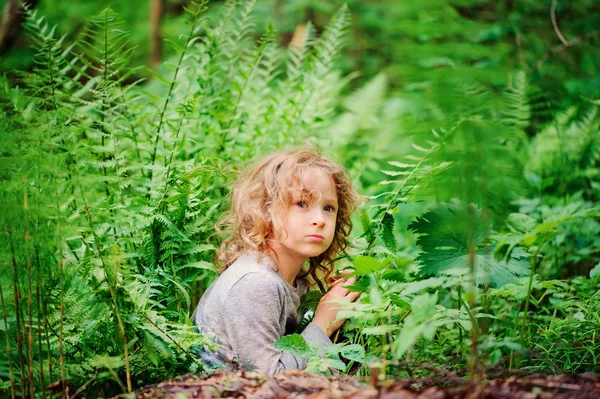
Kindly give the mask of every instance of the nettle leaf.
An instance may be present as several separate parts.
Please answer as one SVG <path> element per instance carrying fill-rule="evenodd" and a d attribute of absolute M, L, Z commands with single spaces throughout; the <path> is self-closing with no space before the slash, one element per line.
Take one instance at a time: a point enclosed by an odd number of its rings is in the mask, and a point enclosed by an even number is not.
<path fill-rule="evenodd" d="M 438 299 L 438 295 L 437 292 L 433 294 L 424 293 L 420 295 L 414 297 L 411 303 L 412 314 L 416 322 L 424 322 L 433 316 L 436 312 L 436 307 Z"/>
<path fill-rule="evenodd" d="M 348 289 L 351 292 L 367 292 L 370 288 L 373 283 L 372 279 L 371 277 L 367 275 L 362 275 L 364 276 L 359 276 L 355 282 L 351 285 L 345 285 L 344 287 Z"/>
<path fill-rule="evenodd" d="M 404 282 L 405 280 L 405 274 L 404 272 L 400 270 L 395 269 L 393 270 L 389 270 L 384 272 L 381 279 L 397 282 Z"/>
<path fill-rule="evenodd" d="M 345 346 L 341 348 L 340 353 L 344 358 L 360 363 L 363 363 L 365 359 L 365 351 L 364 347 L 358 344 L 353 344 L 351 345 Z"/>
<path fill-rule="evenodd" d="M 403 327 L 398 337 L 394 340 L 393 348 L 394 356 L 399 359 L 403 357 L 414 345 L 418 339 L 421 333 L 421 326 L 417 324 L 412 314 L 405 319 Z"/>
<path fill-rule="evenodd" d="M 354 258 L 353 261 L 355 268 L 355 275 L 361 275 L 370 274 L 381 270 L 387 266 L 390 263 L 391 259 L 385 259 L 384 261 L 380 261 L 374 258 L 369 256 L 359 255 Z"/>
<path fill-rule="evenodd" d="M 509 228 L 513 229 L 518 232 L 525 233 L 529 232 L 535 229 L 537 225 L 537 221 L 531 216 L 519 213 L 511 213 L 508 217 L 506 222 Z"/>
<path fill-rule="evenodd" d="M 421 247 L 422 251 L 416 259 L 421 263 L 420 273 L 426 275 L 440 275 L 449 270 L 469 268 L 470 257 L 469 252 L 469 246 L 474 250 L 473 259 L 477 284 L 489 284 L 493 287 L 500 287 L 508 283 L 515 282 L 519 277 L 528 276 L 530 268 L 525 251 L 512 251 L 507 259 L 496 260 L 493 255 L 496 243 L 489 244 L 485 242 L 488 228 L 488 218 L 483 216 L 481 211 L 472 205 L 467 207 L 460 203 L 454 202 L 450 204 L 442 205 L 420 217 L 411 223 L 408 228 L 420 235 L 417 242 Z"/>
<path fill-rule="evenodd" d="M 289 352 L 293 355 L 297 357 L 308 357 L 315 354 L 315 353 L 308 345 L 305 340 L 301 335 L 297 334 L 293 334 L 287 335 L 279 339 L 274 343 L 274 347 L 279 350 Z"/>

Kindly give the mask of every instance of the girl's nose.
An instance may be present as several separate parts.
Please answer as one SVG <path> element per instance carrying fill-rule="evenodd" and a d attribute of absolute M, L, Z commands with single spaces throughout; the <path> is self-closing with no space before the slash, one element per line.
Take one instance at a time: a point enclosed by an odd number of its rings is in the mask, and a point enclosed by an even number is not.
<path fill-rule="evenodd" d="M 325 224 L 325 219 L 323 214 L 322 211 L 318 210 L 314 213 L 312 224 L 315 226 L 321 226 Z"/>

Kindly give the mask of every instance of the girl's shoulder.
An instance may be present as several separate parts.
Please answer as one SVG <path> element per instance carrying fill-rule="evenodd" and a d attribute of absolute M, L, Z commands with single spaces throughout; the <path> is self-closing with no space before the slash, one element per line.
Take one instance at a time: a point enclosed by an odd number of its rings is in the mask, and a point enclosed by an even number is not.
<path fill-rule="evenodd" d="M 241 256 L 235 261 L 219 276 L 219 280 L 230 289 L 243 280 L 244 282 L 255 281 L 261 282 L 265 286 L 281 286 L 285 283 L 277 271 L 275 263 L 266 255 L 261 256 L 258 254 L 250 253 Z"/>

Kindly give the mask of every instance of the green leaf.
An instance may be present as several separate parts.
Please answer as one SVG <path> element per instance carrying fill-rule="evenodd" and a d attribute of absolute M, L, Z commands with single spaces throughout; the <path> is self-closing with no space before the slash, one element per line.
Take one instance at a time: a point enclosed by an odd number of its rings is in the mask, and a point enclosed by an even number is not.
<path fill-rule="evenodd" d="M 390 293 L 389 295 L 389 299 L 390 299 L 393 305 L 401 309 L 407 310 L 411 309 L 411 307 L 409 303 L 402 299 L 399 295 L 394 293 Z"/>
<path fill-rule="evenodd" d="M 372 284 L 371 277 L 367 275 L 362 275 L 364 276 L 358 276 L 356 281 L 351 285 L 347 286 L 347 285 L 343 286 L 347 289 L 352 292 L 367 292 Z"/>
<path fill-rule="evenodd" d="M 361 275 L 370 274 L 381 270 L 389 264 L 389 260 L 381 262 L 374 258 L 369 256 L 359 255 L 354 258 L 353 261 L 355 268 L 355 275 Z"/>
<path fill-rule="evenodd" d="M 404 282 L 405 280 L 405 274 L 403 271 L 399 270 L 386 270 L 382 275 L 382 279 L 397 282 Z"/>
<path fill-rule="evenodd" d="M 103 355 L 98 355 L 92 359 L 89 363 L 92 367 L 113 369 L 118 369 L 125 366 L 125 362 L 123 358 L 119 356 L 112 356 L 114 357 Z"/>
<path fill-rule="evenodd" d="M 351 345 L 345 346 L 340 350 L 340 354 L 345 358 L 359 363 L 363 363 L 365 358 L 365 349 L 361 345 L 357 344 L 353 344 Z"/>
<path fill-rule="evenodd" d="M 395 358 L 399 359 L 403 357 L 406 353 L 416 342 L 420 334 L 420 326 L 416 324 L 415 320 L 413 315 L 409 315 L 404 321 L 404 325 L 399 335 L 394 342 L 393 349 L 394 354 Z"/>
<path fill-rule="evenodd" d="M 385 247 L 389 250 L 393 252 L 397 251 L 397 246 L 395 237 L 393 232 L 395 221 L 394 217 L 390 214 L 386 212 L 382 219 L 382 233 L 381 235 L 383 239 Z"/>
<path fill-rule="evenodd" d="M 394 329 L 394 326 L 388 325 L 379 325 L 377 326 L 367 327 L 362 330 L 362 333 L 366 335 L 384 335 L 390 332 Z"/>
<path fill-rule="evenodd" d="M 332 368 L 338 370 L 345 370 L 346 366 L 344 362 L 343 362 L 339 359 L 332 359 L 328 358 L 323 360 L 323 365 L 328 368 Z"/>
<path fill-rule="evenodd" d="M 596 278 L 594 277 L 600 276 L 600 263 L 598 263 L 591 271 L 590 269 L 590 274 L 589 274 L 591 279 Z"/>
<path fill-rule="evenodd" d="M 416 259 L 421 263 L 420 273 L 427 275 L 439 275 L 446 271 L 453 269 L 469 269 L 472 260 L 476 277 L 477 284 L 489 284 L 493 287 L 500 287 L 508 283 L 515 282 L 518 278 L 529 275 L 529 263 L 525 252 L 516 250 L 511 252 L 510 257 L 506 260 L 496 260 L 493 255 L 495 244 L 486 244 L 487 218 L 483 216 L 481 211 L 473 206 L 466 207 L 457 201 L 450 204 L 442 205 L 418 218 L 410 224 L 409 228 L 420 235 L 417 241 L 423 250 Z M 475 254 L 469 255 L 469 247 Z"/>
<path fill-rule="evenodd" d="M 531 231 L 535 229 L 537 225 L 537 221 L 533 218 L 527 215 L 519 213 L 511 213 L 507 219 L 507 225 L 511 228 L 519 232 L 525 233 Z"/>
<path fill-rule="evenodd" d="M 212 263 L 204 261 L 196 261 L 198 262 L 194 262 L 175 267 L 178 271 L 187 268 L 191 268 L 204 269 L 208 270 L 215 271 L 215 267 Z"/>
<path fill-rule="evenodd" d="M 414 297 L 411 303 L 412 314 L 416 322 L 423 322 L 429 319 L 434 315 L 436 311 L 436 307 L 438 299 L 438 295 L 437 292 L 433 294 L 424 293 L 420 295 Z"/>
<path fill-rule="evenodd" d="M 307 344 L 305 340 L 301 335 L 297 334 L 283 336 L 274 343 L 274 347 L 279 350 L 289 352 L 293 355 L 297 357 L 308 357 L 314 355 L 315 353 Z"/>
<path fill-rule="evenodd" d="M 360 212 L 360 218 L 362 226 L 364 233 L 365 234 L 368 241 L 372 241 L 374 238 L 374 234 L 373 230 L 372 223 L 366 210 L 366 209 L 362 208 Z"/>

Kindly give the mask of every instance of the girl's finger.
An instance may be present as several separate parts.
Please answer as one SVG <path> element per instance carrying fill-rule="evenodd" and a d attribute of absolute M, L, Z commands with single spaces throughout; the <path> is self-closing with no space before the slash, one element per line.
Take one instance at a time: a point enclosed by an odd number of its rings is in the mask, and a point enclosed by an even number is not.
<path fill-rule="evenodd" d="M 351 301 L 353 301 L 359 297 L 361 293 L 362 292 L 349 292 L 346 297 Z"/>
<path fill-rule="evenodd" d="M 356 277 L 351 277 L 350 279 L 344 280 L 346 282 L 345 286 L 347 285 L 351 285 L 355 283 L 356 281 Z"/>
<path fill-rule="evenodd" d="M 342 278 L 337 279 L 334 283 L 330 285 L 330 289 L 334 289 L 333 288 L 344 284 L 347 280 L 346 280 Z"/>

